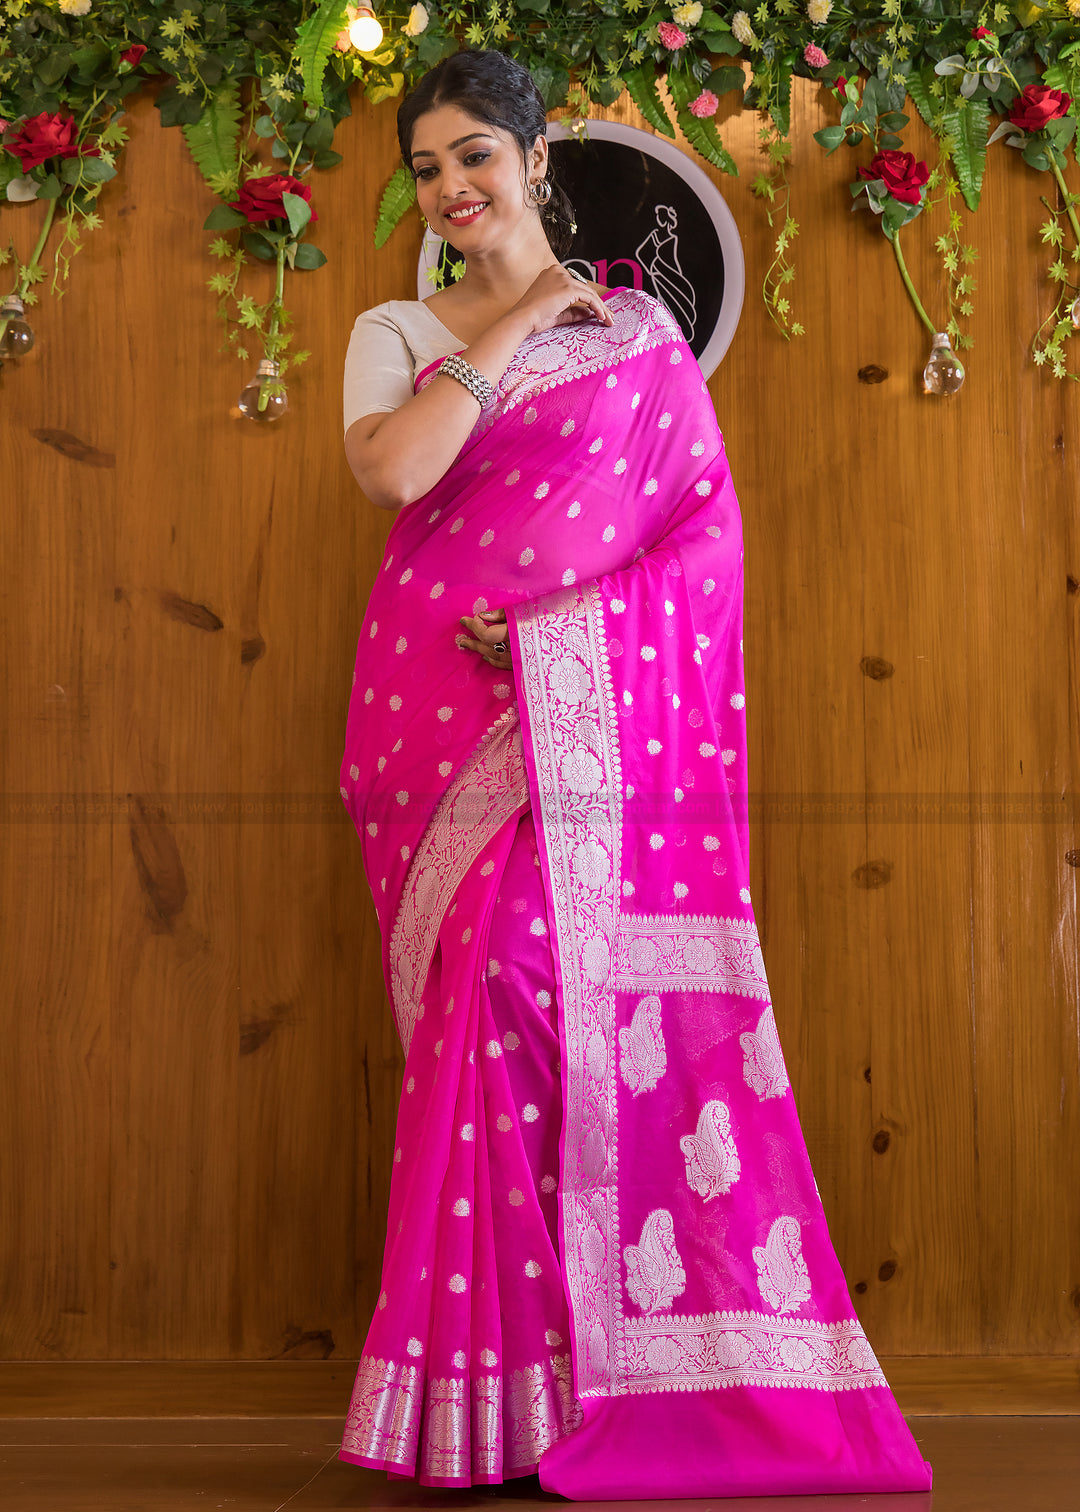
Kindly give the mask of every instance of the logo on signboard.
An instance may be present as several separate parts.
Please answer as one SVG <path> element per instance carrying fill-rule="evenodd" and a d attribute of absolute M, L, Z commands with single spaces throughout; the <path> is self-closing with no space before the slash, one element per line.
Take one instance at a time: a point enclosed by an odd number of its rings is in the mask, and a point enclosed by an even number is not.
<path fill-rule="evenodd" d="M 744 263 L 738 229 L 724 200 L 708 175 L 673 143 L 633 127 L 602 121 L 589 121 L 587 139 L 578 141 L 560 124 L 550 125 L 548 135 L 554 171 L 574 206 L 578 230 L 564 265 L 607 287 L 632 287 L 660 298 L 678 322 L 706 377 L 716 370 L 737 328 L 744 292 Z M 445 272 L 457 255 L 429 230 L 423 242 L 418 271 L 418 298 L 432 293 L 428 270 L 441 264 Z"/>

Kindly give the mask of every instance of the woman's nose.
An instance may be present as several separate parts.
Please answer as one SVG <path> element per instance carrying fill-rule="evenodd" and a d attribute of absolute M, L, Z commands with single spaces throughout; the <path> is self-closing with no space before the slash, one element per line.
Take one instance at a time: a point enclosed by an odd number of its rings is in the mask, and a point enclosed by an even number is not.
<path fill-rule="evenodd" d="M 468 180 L 466 172 L 461 165 L 455 164 L 445 170 L 443 176 L 443 194 L 447 200 L 452 200 L 468 189 Z"/>

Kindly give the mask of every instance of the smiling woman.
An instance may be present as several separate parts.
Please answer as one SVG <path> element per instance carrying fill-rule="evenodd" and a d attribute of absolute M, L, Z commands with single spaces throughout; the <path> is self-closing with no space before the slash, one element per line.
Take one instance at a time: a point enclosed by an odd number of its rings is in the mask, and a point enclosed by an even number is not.
<path fill-rule="evenodd" d="M 398 511 L 358 642 L 340 791 L 358 832 L 382 930 L 384 969 L 405 1054 L 381 1291 L 357 1375 L 339 1457 L 439 1486 L 500 1481 L 538 1471 L 543 1487 L 578 1500 L 924 1490 L 931 1479 L 851 1306 L 809 1165 L 772 1012 L 748 884 L 741 521 L 721 437 L 699 366 L 669 310 L 644 292 L 586 285 L 557 262 L 567 210 L 551 187 L 542 101 L 527 71 L 501 54 L 461 54 L 438 66 L 400 108 L 398 136 L 429 223 L 467 259 L 461 282 L 425 301 L 388 303 L 356 320 L 345 371 L 346 452 L 371 502 Z"/>

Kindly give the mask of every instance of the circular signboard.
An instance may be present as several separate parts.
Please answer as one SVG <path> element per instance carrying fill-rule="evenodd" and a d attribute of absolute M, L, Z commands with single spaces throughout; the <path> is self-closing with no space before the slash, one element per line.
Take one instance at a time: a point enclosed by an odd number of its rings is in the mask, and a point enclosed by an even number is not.
<path fill-rule="evenodd" d="M 563 125 L 554 122 L 547 131 L 555 173 L 573 203 L 578 230 L 564 264 L 606 287 L 636 287 L 660 299 L 675 316 L 706 377 L 715 370 L 732 340 L 740 314 L 744 291 L 744 260 L 737 226 L 722 196 L 704 170 L 671 141 L 630 126 L 604 121 L 588 121 L 586 140 L 577 140 Z M 418 265 L 418 298 L 432 293 L 431 268 L 452 265 L 457 255 L 429 230 L 425 235 Z"/>

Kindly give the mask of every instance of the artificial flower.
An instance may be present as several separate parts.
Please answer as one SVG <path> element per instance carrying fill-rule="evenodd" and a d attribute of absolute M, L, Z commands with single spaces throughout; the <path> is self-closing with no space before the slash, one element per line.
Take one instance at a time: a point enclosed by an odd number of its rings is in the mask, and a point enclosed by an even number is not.
<path fill-rule="evenodd" d="M 76 139 L 76 121 L 72 114 L 42 112 L 23 122 L 14 138 L 5 144 L 5 149 L 19 158 L 24 174 L 53 157 L 66 158 L 82 155 L 99 157 L 101 149 L 82 146 Z"/>
<path fill-rule="evenodd" d="M 86 15 L 91 9 L 91 0 L 60 0 L 59 7 L 61 13 L 71 16 L 80 17 Z"/>
<path fill-rule="evenodd" d="M 913 154 L 896 150 L 884 150 L 877 153 L 868 167 L 859 167 L 858 175 L 865 180 L 883 180 L 889 194 L 896 200 L 910 204 L 920 204 L 922 197 L 922 192 L 929 178 L 929 170 L 926 163 L 915 159 Z"/>
<path fill-rule="evenodd" d="M 1028 132 L 1042 131 L 1051 120 L 1065 116 L 1068 112 L 1072 102 L 1070 94 L 1033 83 L 1025 88 L 1008 113 L 1008 119 L 1016 127 Z"/>
<path fill-rule="evenodd" d="M 807 7 L 807 17 L 815 25 L 822 24 L 827 20 L 833 7 L 833 0 L 808 0 Z"/>
<path fill-rule="evenodd" d="M 1066 0 L 1067 8 L 1070 15 L 1074 17 L 1080 18 L 1080 0 Z"/>
<path fill-rule="evenodd" d="M 138 43 L 133 45 L 120 54 L 119 62 L 128 64 L 131 68 L 137 66 L 148 49 L 145 45 Z"/>
<path fill-rule="evenodd" d="M 894 200 L 900 200 L 904 204 L 919 204 L 931 170 L 923 163 L 916 163 L 914 153 L 900 153 L 890 148 L 870 160 L 870 168 L 859 168 L 859 178 L 880 178 Z"/>
<path fill-rule="evenodd" d="M 827 54 L 814 43 L 808 43 L 804 49 L 803 57 L 807 64 L 814 68 L 821 68 L 827 65 L 829 61 Z"/>
<path fill-rule="evenodd" d="M 659 23 L 657 30 L 661 44 L 670 51 L 677 51 L 686 45 L 688 39 L 686 34 L 677 26 L 670 22 L 665 21 Z"/>
<path fill-rule="evenodd" d="M 732 17 L 731 28 L 733 34 L 742 45 L 750 47 L 755 46 L 758 40 L 753 30 L 748 13 L 741 9 Z"/>
<path fill-rule="evenodd" d="M 695 27 L 701 19 L 703 12 L 703 5 L 696 0 L 691 3 L 685 3 L 674 6 L 672 11 L 673 19 L 680 27 Z"/>
<path fill-rule="evenodd" d="M 231 207 L 243 214 L 251 224 L 277 219 L 288 219 L 282 196 L 287 192 L 299 196 L 310 204 L 311 196 L 310 186 L 291 175 L 269 174 L 247 179 L 240 187 L 237 200 L 229 202 Z M 318 218 L 313 209 L 310 220 L 313 224 Z"/>
<path fill-rule="evenodd" d="M 718 97 L 713 91 L 705 90 L 690 103 L 689 107 L 690 113 L 697 117 L 702 118 L 710 117 L 716 113 L 719 103 Z"/>
<path fill-rule="evenodd" d="M 983 26 L 979 26 L 972 30 L 971 35 L 975 40 L 982 40 L 988 37 L 994 37 L 995 33 L 990 29 Z"/>
<path fill-rule="evenodd" d="M 846 103 L 846 89 L 848 81 L 845 76 L 840 76 L 835 82 L 833 86 L 837 93 L 838 97 L 842 103 Z"/>
<path fill-rule="evenodd" d="M 402 29 L 405 36 L 418 36 L 426 30 L 430 20 L 429 13 L 425 5 L 421 3 L 412 4 L 408 18 Z"/>

